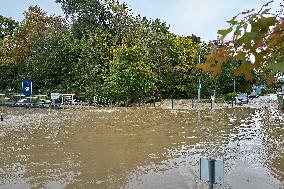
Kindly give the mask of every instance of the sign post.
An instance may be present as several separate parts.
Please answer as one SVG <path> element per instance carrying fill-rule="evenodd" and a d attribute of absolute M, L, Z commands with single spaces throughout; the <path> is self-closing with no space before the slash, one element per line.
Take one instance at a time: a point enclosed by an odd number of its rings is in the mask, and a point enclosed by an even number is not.
<path fill-rule="evenodd" d="M 200 180 L 207 181 L 208 183 L 208 189 L 213 189 L 214 184 L 223 184 L 224 182 L 224 161 L 210 158 L 200 158 Z"/>
<path fill-rule="evenodd" d="M 59 99 L 60 95 L 59 93 L 51 93 L 52 106 L 55 108 L 55 100 L 58 99 Z"/>

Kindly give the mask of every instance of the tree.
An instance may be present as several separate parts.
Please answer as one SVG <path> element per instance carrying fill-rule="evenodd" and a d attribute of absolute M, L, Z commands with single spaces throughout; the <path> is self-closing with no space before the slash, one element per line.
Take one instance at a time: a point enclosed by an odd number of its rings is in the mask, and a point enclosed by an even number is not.
<path fill-rule="evenodd" d="M 10 74 L 9 75 L 3 74 L 8 77 L 3 80 L 6 86 L 8 85 L 20 89 L 20 80 L 32 74 L 31 72 L 35 71 L 38 69 L 36 61 L 31 61 L 37 59 L 33 57 L 39 57 L 42 51 L 47 48 L 44 43 L 48 35 L 52 32 L 67 31 L 67 25 L 65 21 L 61 17 L 51 16 L 47 16 L 45 12 L 40 8 L 36 6 L 31 6 L 25 13 L 25 19 L 19 24 L 14 26 L 18 26 L 6 34 L 10 34 L 4 36 L 3 42 L 0 48 L 0 62 L 1 68 L 5 69 L 9 67 L 10 71 L 4 71 Z"/>
<path fill-rule="evenodd" d="M 19 24 L 18 22 L 10 18 L 5 17 L 1 15 L 0 16 L 0 40 L 5 38 L 5 37 L 9 35 L 9 36 L 13 36 L 16 32 L 17 27 L 18 29 Z"/>
<path fill-rule="evenodd" d="M 80 93 L 84 98 L 91 99 L 93 95 L 98 95 L 105 96 L 110 94 L 107 90 L 106 82 L 108 81 L 111 63 L 113 59 L 113 51 L 115 48 L 114 38 L 113 38 L 112 34 L 106 31 L 102 28 L 97 28 L 95 32 L 91 32 L 83 37 L 80 41 L 81 46 L 80 47 L 81 51 L 79 57 L 80 57 L 78 61 L 74 67 L 73 77 L 76 79 L 74 84 L 78 86 L 76 92 Z"/>
<path fill-rule="evenodd" d="M 263 69 L 268 68 L 272 69 L 275 72 L 284 72 L 284 63 L 281 61 L 275 62 L 275 55 L 281 50 L 283 42 L 282 34 L 284 30 L 283 11 L 280 11 L 275 14 L 271 12 L 271 4 L 275 2 L 273 0 L 262 6 L 260 10 L 256 11 L 255 9 L 243 12 L 234 17 L 231 21 L 227 21 L 231 26 L 227 29 L 217 31 L 220 37 L 218 42 L 212 52 L 206 56 L 206 63 L 197 66 L 203 70 L 213 72 L 214 76 L 220 74 L 221 70 L 223 64 L 228 62 L 229 59 L 234 59 L 240 62 L 234 73 L 237 75 L 244 75 L 246 80 L 252 80 L 257 72 L 262 72 Z M 224 41 L 227 35 L 232 35 L 232 40 Z"/>
<path fill-rule="evenodd" d="M 123 36 L 126 30 L 128 30 L 131 26 L 130 20 L 131 22 L 130 16 L 128 12 L 128 8 L 125 3 L 119 3 L 118 1 L 110 0 L 90 0 L 92 1 L 84 0 L 56 0 L 54 1 L 61 4 L 63 9 L 66 15 L 71 18 L 72 22 L 73 22 L 72 27 L 73 34 L 78 38 L 82 37 L 87 33 L 91 32 L 95 32 L 98 28 L 102 28 L 106 30 L 115 36 Z"/>
<path fill-rule="evenodd" d="M 40 93 L 48 94 L 52 92 L 69 93 L 78 92 L 81 85 L 78 85 L 76 78 L 76 74 L 79 74 L 75 68 L 80 54 L 80 41 L 74 39 L 72 35 L 68 33 L 56 31 L 57 32 L 51 32 L 45 37 L 41 43 L 44 47 L 41 51 L 36 53 L 29 57 L 27 62 L 27 66 L 31 66 L 27 76 L 34 81 L 34 91 Z"/>
<path fill-rule="evenodd" d="M 126 100 L 127 104 L 135 102 L 138 102 L 140 98 L 146 97 L 150 95 L 155 89 L 155 75 L 153 71 L 153 64 L 149 64 L 147 61 L 148 51 L 147 53 L 147 48 L 137 45 L 130 47 L 125 45 L 121 45 L 115 52 L 114 56 L 114 60 L 111 64 L 110 73 L 109 84 L 111 89 L 113 93 L 117 98 L 117 100 Z"/>

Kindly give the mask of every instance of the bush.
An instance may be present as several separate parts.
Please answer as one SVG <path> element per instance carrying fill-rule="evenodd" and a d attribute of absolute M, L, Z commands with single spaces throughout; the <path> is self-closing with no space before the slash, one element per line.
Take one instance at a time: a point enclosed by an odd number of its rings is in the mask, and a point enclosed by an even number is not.
<path fill-rule="evenodd" d="M 267 94 L 276 93 L 276 90 L 273 88 L 265 88 L 262 90 L 262 94 Z"/>
<path fill-rule="evenodd" d="M 227 101 L 231 101 L 233 98 L 234 100 L 237 95 L 237 93 L 233 92 L 234 93 L 230 93 L 226 94 L 225 99 Z"/>

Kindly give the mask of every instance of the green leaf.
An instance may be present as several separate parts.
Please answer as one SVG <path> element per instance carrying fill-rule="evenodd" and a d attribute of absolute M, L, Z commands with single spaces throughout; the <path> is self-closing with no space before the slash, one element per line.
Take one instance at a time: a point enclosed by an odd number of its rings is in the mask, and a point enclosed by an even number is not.
<path fill-rule="evenodd" d="M 224 39 L 233 29 L 231 26 L 230 28 L 223 30 L 218 30 L 218 34 L 222 35 L 221 36 L 221 39 Z"/>
<path fill-rule="evenodd" d="M 234 19 L 227 21 L 226 22 L 232 25 L 236 25 L 238 22 Z"/>
<path fill-rule="evenodd" d="M 246 44 L 251 43 L 251 41 L 255 41 L 256 40 L 260 37 L 260 34 L 256 32 L 247 32 L 238 40 L 242 45 L 243 43 Z"/>
<path fill-rule="evenodd" d="M 284 62 L 280 62 L 273 64 L 269 64 L 267 67 L 271 69 L 273 70 L 271 71 L 278 73 L 279 72 L 284 73 Z"/>
<path fill-rule="evenodd" d="M 251 27 L 252 27 L 251 31 L 254 32 L 264 33 L 268 32 L 271 26 L 274 26 L 277 21 L 276 17 L 265 17 L 261 16 L 263 17 L 257 18 L 256 22 L 254 19 L 250 19 Z"/>

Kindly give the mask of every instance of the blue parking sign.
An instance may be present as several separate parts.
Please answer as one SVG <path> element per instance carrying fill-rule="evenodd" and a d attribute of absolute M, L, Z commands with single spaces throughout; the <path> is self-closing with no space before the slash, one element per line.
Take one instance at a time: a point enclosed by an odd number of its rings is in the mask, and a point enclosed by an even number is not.
<path fill-rule="evenodd" d="M 26 96 L 31 96 L 32 94 L 32 81 L 29 79 L 26 79 L 22 80 L 22 93 Z"/>

